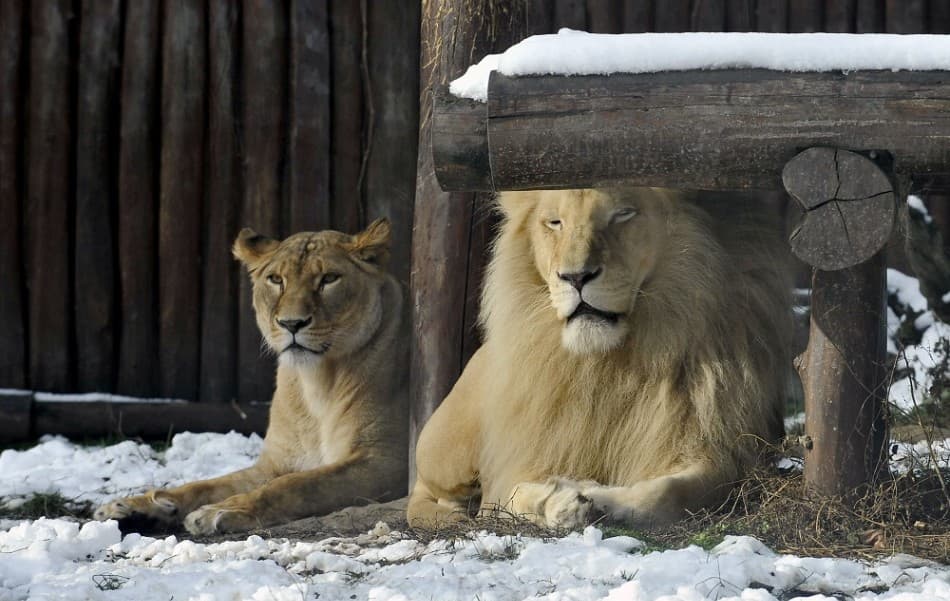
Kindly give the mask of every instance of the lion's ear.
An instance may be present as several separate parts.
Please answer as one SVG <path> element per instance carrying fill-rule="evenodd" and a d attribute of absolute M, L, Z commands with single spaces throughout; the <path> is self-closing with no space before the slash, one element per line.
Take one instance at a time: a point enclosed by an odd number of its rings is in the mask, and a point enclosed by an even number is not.
<path fill-rule="evenodd" d="M 249 272 L 254 270 L 255 266 L 265 257 L 274 251 L 280 245 L 279 241 L 267 237 L 259 234 L 250 228 L 244 228 L 238 235 L 233 245 L 232 249 L 233 255 L 245 265 Z"/>
<path fill-rule="evenodd" d="M 387 218 L 379 218 L 374 221 L 363 231 L 355 235 L 348 246 L 348 250 L 359 260 L 384 266 L 389 257 L 391 237 L 391 224 Z"/>

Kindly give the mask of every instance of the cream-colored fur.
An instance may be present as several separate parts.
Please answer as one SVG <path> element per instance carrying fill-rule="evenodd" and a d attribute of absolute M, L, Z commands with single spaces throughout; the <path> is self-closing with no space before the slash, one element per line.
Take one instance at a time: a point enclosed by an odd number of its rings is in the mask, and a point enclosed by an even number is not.
<path fill-rule="evenodd" d="M 499 197 L 504 219 L 487 276 L 481 304 L 485 341 L 421 434 L 416 453 L 417 475 L 407 514 L 412 525 L 464 517 L 467 509 L 501 506 L 547 525 L 578 527 L 599 516 L 641 526 L 668 522 L 690 510 L 718 501 L 756 457 L 762 440 L 775 440 L 782 432 L 782 401 L 789 371 L 790 313 L 783 248 L 777 222 L 747 198 L 705 198 L 700 203 L 665 189 L 615 189 L 512 192 Z"/>
<path fill-rule="evenodd" d="M 234 244 L 234 255 L 245 264 L 253 282 L 253 299 L 258 325 L 269 348 L 278 356 L 277 384 L 270 412 L 270 421 L 260 459 L 251 467 L 222 477 L 113 501 L 97 509 L 96 519 L 145 520 L 171 526 L 182 522 L 192 534 L 248 530 L 324 513 L 371 500 L 387 500 L 401 496 L 406 491 L 408 430 L 405 357 L 406 334 L 401 287 L 382 267 L 388 255 L 390 228 L 387 221 L 379 219 L 355 237 L 333 231 L 298 233 L 279 243 L 244 229 Z"/>

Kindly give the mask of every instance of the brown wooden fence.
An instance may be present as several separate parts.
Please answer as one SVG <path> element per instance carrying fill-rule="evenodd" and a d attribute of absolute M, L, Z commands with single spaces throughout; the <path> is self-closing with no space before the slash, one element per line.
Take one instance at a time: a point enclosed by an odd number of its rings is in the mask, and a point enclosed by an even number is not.
<path fill-rule="evenodd" d="M 491 220 L 476 198 L 432 212 L 433 204 L 422 198 L 412 236 L 419 118 L 420 17 L 439 18 L 438 0 L 1 0 L 0 5 L 0 387 L 55 391 L 94 391 L 217 402 L 268 400 L 272 384 L 272 359 L 262 356 L 246 279 L 228 253 L 232 238 L 244 224 L 273 235 L 326 226 L 351 232 L 380 214 L 392 218 L 396 240 L 392 265 L 408 285 L 411 253 L 415 254 L 413 402 L 430 409 L 440 401 L 478 343 L 473 320 Z M 466 0 L 485 23 L 486 39 L 443 60 L 439 78 L 458 77 L 461 67 L 529 33 L 547 33 L 564 26 L 601 32 L 676 31 L 761 31 L 950 32 L 950 1 L 934 0 Z"/>
<path fill-rule="evenodd" d="M 399 277 L 408 283 L 417 129 L 419 4 L 360 0 L 33 0 L 0 1 L 0 335 L 0 387 L 55 391 L 96 391 L 208 401 L 269 400 L 273 377 L 272 359 L 262 356 L 246 279 L 229 253 L 234 235 L 245 224 L 271 236 L 328 226 L 351 232 L 380 214 L 392 218 L 396 241 L 393 264 Z"/>

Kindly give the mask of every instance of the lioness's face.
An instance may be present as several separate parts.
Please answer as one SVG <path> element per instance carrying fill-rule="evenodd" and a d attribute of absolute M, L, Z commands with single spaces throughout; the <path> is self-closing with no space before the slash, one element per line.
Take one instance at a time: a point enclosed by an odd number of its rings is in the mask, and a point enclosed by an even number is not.
<path fill-rule="evenodd" d="M 381 292 L 386 278 L 380 267 L 388 252 L 390 227 L 386 221 L 378 220 L 363 232 L 354 236 L 332 231 L 298 233 L 282 241 L 265 238 L 248 229 L 243 230 L 234 244 L 234 254 L 246 265 L 253 283 L 253 303 L 259 328 L 268 346 L 276 353 L 283 364 L 308 365 L 327 357 L 344 356 L 360 348 L 380 326 L 383 313 Z"/>
<path fill-rule="evenodd" d="M 628 318 L 644 283 L 650 276 L 657 262 L 656 247 L 664 225 L 654 209 L 657 200 L 638 196 L 631 190 L 608 191 L 587 189 L 517 193 L 534 199 L 534 210 L 529 219 L 528 226 L 537 269 L 547 284 L 553 309 L 562 324 L 562 344 L 566 349 L 579 354 L 605 352 L 621 345 L 629 333 Z"/>

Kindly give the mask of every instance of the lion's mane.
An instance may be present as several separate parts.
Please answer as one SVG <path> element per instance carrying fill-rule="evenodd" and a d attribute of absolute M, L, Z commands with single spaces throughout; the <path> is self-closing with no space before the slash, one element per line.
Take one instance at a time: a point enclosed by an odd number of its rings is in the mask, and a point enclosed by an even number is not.
<path fill-rule="evenodd" d="M 692 199 L 666 190 L 643 189 L 664 212 L 667 231 L 655 247 L 657 266 L 642 288 L 628 322 L 630 332 L 622 346 L 605 354 L 575 354 L 563 349 L 559 323 L 551 307 L 548 289 L 536 268 L 529 229 L 533 205 L 510 192 L 500 198 L 504 216 L 486 278 L 481 315 L 491 380 L 481 413 L 483 439 L 479 464 L 485 500 L 504 498 L 526 471 L 592 480 L 611 485 L 628 485 L 675 471 L 677 467 L 699 460 L 717 465 L 721 474 L 738 476 L 758 452 L 758 441 L 775 439 L 782 434 L 782 409 L 789 375 L 791 327 L 786 261 L 776 218 L 768 216 L 754 200 L 741 197 Z"/>

